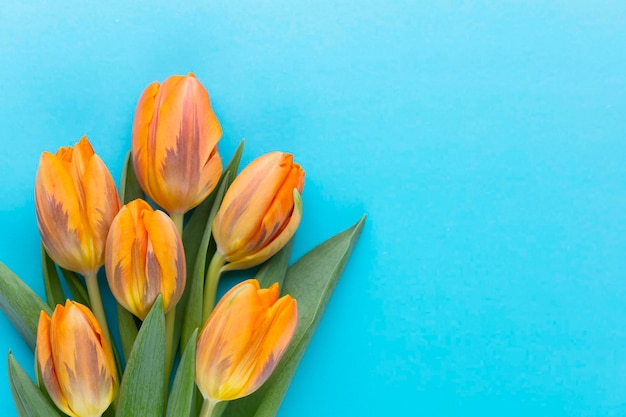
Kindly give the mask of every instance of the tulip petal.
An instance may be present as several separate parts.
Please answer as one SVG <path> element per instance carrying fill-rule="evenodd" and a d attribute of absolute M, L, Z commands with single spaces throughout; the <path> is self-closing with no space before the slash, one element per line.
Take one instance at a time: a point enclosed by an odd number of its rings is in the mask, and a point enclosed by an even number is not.
<path fill-rule="evenodd" d="M 37 333 L 37 338 L 36 357 L 42 380 L 50 397 L 57 406 L 60 409 L 65 413 L 74 416 L 60 387 L 53 360 L 52 351 L 50 340 L 50 325 L 51 319 L 43 310 L 40 315 Z"/>
<path fill-rule="evenodd" d="M 37 172 L 35 192 L 36 210 L 39 228 L 43 243 L 51 257 L 61 266 L 67 269 L 80 272 L 86 272 L 83 266 L 82 241 L 84 229 L 81 223 L 82 211 L 79 203 L 80 199 L 69 171 L 69 164 L 48 153 L 42 153 L 39 168 Z"/>
<path fill-rule="evenodd" d="M 144 214 L 144 222 L 150 241 L 150 245 L 147 252 L 146 271 L 148 286 L 157 292 L 147 300 L 151 307 L 159 293 L 163 295 L 164 312 L 168 312 L 170 308 L 178 303 L 184 289 L 186 277 L 186 268 L 182 242 L 175 225 L 167 215 L 160 211 Z"/>
<path fill-rule="evenodd" d="M 144 200 L 136 200 L 122 207 L 112 223 L 107 240 L 105 255 L 105 264 L 109 286 L 115 298 L 124 308 L 143 319 L 147 313 L 142 307 L 142 296 L 145 286 L 144 278 L 145 264 L 145 254 L 147 250 L 147 232 L 143 223 L 140 219 L 144 211 L 151 211 L 151 207 Z"/>
<path fill-rule="evenodd" d="M 215 186 L 219 176 L 212 175 L 209 182 L 201 181 L 208 179 L 201 174 L 211 159 L 221 134 L 221 128 L 212 110 L 208 94 L 195 77 L 171 77 L 161 85 L 160 94 L 163 100 L 159 109 L 159 120 L 156 143 L 160 146 L 161 155 L 155 155 L 162 162 L 159 173 L 162 180 L 159 184 L 164 192 L 168 191 L 171 195 L 167 204 L 176 202 L 193 200 L 196 195 L 206 196 Z M 221 173 L 221 159 L 218 169 Z M 199 197 L 198 204 L 204 199 Z"/>
<path fill-rule="evenodd" d="M 248 361 L 253 363 L 250 373 L 253 377 L 249 379 L 249 383 L 244 388 L 245 395 L 256 391 L 269 377 L 287 348 L 296 329 L 298 315 L 296 302 L 291 296 L 285 296 L 278 300 L 271 308 L 268 312 L 265 322 L 260 330 L 264 336 L 261 343 L 259 343 L 255 351 L 252 349 L 248 350 Z"/>
<path fill-rule="evenodd" d="M 302 215 L 302 199 L 297 189 L 292 190 L 294 202 L 294 209 L 289 221 L 281 233 L 277 236 L 269 244 L 259 251 L 251 254 L 236 261 L 225 265 L 222 269 L 223 272 L 228 271 L 239 270 L 246 269 L 259 264 L 265 261 L 278 252 L 294 235 L 300 223 Z"/>
<path fill-rule="evenodd" d="M 155 99 L 159 89 L 159 82 L 154 82 L 145 89 L 140 98 L 136 108 L 132 132 L 132 156 L 134 169 L 138 182 L 145 191 L 148 187 L 148 174 L 153 167 L 148 162 L 154 159 L 149 154 L 148 140 L 150 129 L 150 124 L 153 117 L 155 105 Z"/>

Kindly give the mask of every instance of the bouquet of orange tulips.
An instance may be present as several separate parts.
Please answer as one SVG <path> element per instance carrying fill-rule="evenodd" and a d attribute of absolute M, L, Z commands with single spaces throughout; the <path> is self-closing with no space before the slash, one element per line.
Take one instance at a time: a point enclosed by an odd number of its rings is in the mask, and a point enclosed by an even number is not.
<path fill-rule="evenodd" d="M 133 125 L 131 150 L 126 162 L 119 193 L 110 173 L 85 136 L 72 147 L 42 153 L 35 183 L 36 216 L 41 236 L 45 301 L 0 262 L 0 307 L 34 351 L 36 381 L 32 381 L 9 352 L 9 377 L 17 411 L 20 416 L 210 417 L 263 417 L 274 416 L 364 224 L 364 219 L 325 242 L 289 266 L 291 243 L 301 220 L 304 171 L 289 153 L 274 152 L 261 156 L 238 173 L 243 141 L 225 168 L 218 150 L 221 128 L 204 87 L 192 74 L 172 77 L 147 87 L 139 99 Z M 255 276 L 232 287 L 215 305 L 220 276 L 229 271 L 258 267 Z M 102 305 L 101 287 L 110 291 L 117 302 L 116 309 Z"/>

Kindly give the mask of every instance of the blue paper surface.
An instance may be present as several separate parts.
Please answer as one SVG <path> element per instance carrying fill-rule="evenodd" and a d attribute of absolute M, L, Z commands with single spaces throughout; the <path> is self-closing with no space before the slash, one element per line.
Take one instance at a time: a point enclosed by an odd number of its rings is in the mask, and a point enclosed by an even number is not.
<path fill-rule="evenodd" d="M 626 3 L 614 1 L 325 1 L 160 1 L 10 1 L 0 7 L 0 259 L 43 295 L 32 187 L 40 153 L 75 143 L 85 133 L 119 182 L 123 159 L 130 146 L 131 123 L 137 99 L 149 82 L 192 71 L 208 89 L 224 132 L 219 151 L 228 160 L 241 138 L 247 139 L 243 163 L 273 149 L 292 152 L 307 171 L 303 220 L 295 243 L 294 258 L 368 214 L 366 227 L 282 406 L 279 417 L 416 415 L 425 416 L 626 416 Z M 32 376 L 32 356 L 4 315 L 0 317 L 0 353 L 10 349 Z M 0 361 L 0 406 L 4 415 L 15 415 L 4 362 Z"/>

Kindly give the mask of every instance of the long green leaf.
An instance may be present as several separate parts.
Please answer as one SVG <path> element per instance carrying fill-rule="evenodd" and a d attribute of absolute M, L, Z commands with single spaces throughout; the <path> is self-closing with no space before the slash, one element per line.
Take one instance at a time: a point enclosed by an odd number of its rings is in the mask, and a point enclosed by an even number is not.
<path fill-rule="evenodd" d="M 9 351 L 8 360 L 8 370 L 11 389 L 18 414 L 21 417 L 60 417 L 54 406 L 49 402 L 45 396 L 29 377 Z"/>
<path fill-rule="evenodd" d="M 78 276 L 75 272 L 60 268 L 62 274 L 75 301 L 76 301 L 90 308 L 90 302 L 88 294 L 85 285 Z"/>
<path fill-rule="evenodd" d="M 188 274 L 191 282 L 187 282 L 188 288 L 188 298 L 184 318 L 182 325 L 181 341 L 183 343 L 189 339 L 194 330 L 202 326 L 202 316 L 205 269 L 206 257 L 198 255 L 191 275 Z M 211 224 L 224 195 L 229 179 L 229 174 L 227 171 L 224 176 L 225 180 L 220 186 L 218 191 L 206 225 L 202 241 L 200 245 L 199 251 L 203 253 L 207 250 L 211 234 Z M 185 347 L 181 345 L 181 350 Z"/>
<path fill-rule="evenodd" d="M 40 312 L 43 310 L 47 313 L 51 315 L 51 310 L 47 304 L 39 297 L 15 274 L 0 261 L 0 308 L 9 319 L 32 350 L 35 349 L 37 329 Z"/>
<path fill-rule="evenodd" d="M 195 370 L 196 341 L 198 330 L 196 329 L 187 343 L 185 350 L 182 355 L 174 381 L 173 386 L 167 407 L 166 417 L 174 417 L 189 416 L 193 402 L 195 387 L 195 378 L 194 380 Z"/>
<path fill-rule="evenodd" d="M 161 417 L 164 409 L 165 381 L 165 321 L 161 296 L 159 296 L 153 306 L 140 329 L 128 361 L 120 387 L 116 417 Z"/>
<path fill-rule="evenodd" d="M 134 316 L 118 303 L 117 304 L 118 326 L 123 356 L 125 361 L 128 361 L 135 341 L 137 337 L 138 331 Z"/>
<path fill-rule="evenodd" d="M 41 245 L 42 271 L 43 275 L 44 287 L 48 304 L 53 309 L 58 304 L 64 304 L 65 300 L 65 296 L 61 284 L 55 262 L 49 256 L 43 245 Z"/>
<path fill-rule="evenodd" d="M 125 162 L 122 174 L 120 192 L 122 203 L 125 204 L 139 198 L 145 199 L 145 195 L 138 182 L 135 173 L 131 155 L 131 152 L 128 152 Z"/>
<path fill-rule="evenodd" d="M 224 417 L 271 417 L 275 416 L 300 361 L 324 312 L 325 308 L 364 225 L 365 215 L 357 224 L 321 244 L 305 255 L 288 269 L 282 292 L 290 294 L 297 300 L 299 317 L 298 327 L 289 347 L 281 361 L 268 381 L 257 391 L 251 395 L 230 403 L 223 414 Z"/>
<path fill-rule="evenodd" d="M 293 237 L 282 249 L 266 262 L 263 265 L 255 277 L 263 288 L 269 288 L 274 283 L 278 283 L 281 289 L 282 289 L 287 270 L 293 244 Z"/>

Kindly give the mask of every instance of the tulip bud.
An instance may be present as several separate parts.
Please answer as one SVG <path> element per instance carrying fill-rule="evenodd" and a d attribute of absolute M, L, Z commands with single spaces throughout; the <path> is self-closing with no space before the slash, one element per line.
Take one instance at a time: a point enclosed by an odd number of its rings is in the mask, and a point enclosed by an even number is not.
<path fill-rule="evenodd" d="M 230 262 L 222 270 L 244 269 L 260 264 L 275 254 L 291 239 L 300 223 L 302 210 L 301 194 L 304 184 L 304 171 L 299 164 L 295 163 L 291 154 L 276 152 L 272 152 L 258 158 L 245 168 L 235 179 L 226 194 L 213 222 L 213 234 L 219 252 L 226 262 Z"/>
<path fill-rule="evenodd" d="M 58 304 L 50 318 L 43 310 L 40 314 L 37 336 L 36 358 L 41 374 L 41 379 L 51 398 L 60 410 L 72 417 L 100 417 L 115 398 L 118 384 L 115 362 L 111 348 L 98 322 L 88 308 L 75 302 L 67 300 L 65 306 Z"/>
<path fill-rule="evenodd" d="M 249 395 L 259 388 L 268 378 L 275 368 L 290 342 L 297 326 L 298 316 L 296 300 L 288 295 L 278 298 L 279 292 L 278 283 L 273 284 L 269 289 L 261 289 L 257 280 L 247 280 L 237 285 L 227 292 L 215 308 L 198 337 L 196 355 L 196 382 L 205 399 L 213 402 L 228 401 Z"/>
<path fill-rule="evenodd" d="M 87 138 L 83 137 L 74 147 L 62 147 L 53 155 L 45 151 L 41 156 L 35 184 L 35 197 L 37 220 L 43 244 L 50 257 L 63 268 L 86 275 L 94 275 L 102 265 L 104 258 L 104 247 L 110 224 L 121 206 L 114 181 L 104 163 L 94 152 Z"/>
<path fill-rule="evenodd" d="M 209 96 L 206 90 L 192 73 L 187 76 L 171 76 L 160 85 L 157 81 L 148 86 L 141 96 L 137 105 L 132 134 L 132 155 L 134 167 L 139 184 L 149 197 L 161 207 L 171 214 L 182 214 L 201 203 L 215 187 L 221 174 L 222 164 L 216 147 L 222 133 L 219 123 L 212 109 Z"/>
<path fill-rule="evenodd" d="M 150 310 L 158 295 L 162 293 L 164 310 L 167 312 L 178 303 L 182 295 L 186 279 L 186 267 L 182 241 L 174 223 L 164 212 L 152 209 L 145 201 L 138 199 L 123 206 L 113 221 L 106 244 L 105 267 L 109 285 L 116 300 L 127 310 L 144 320 Z"/>

